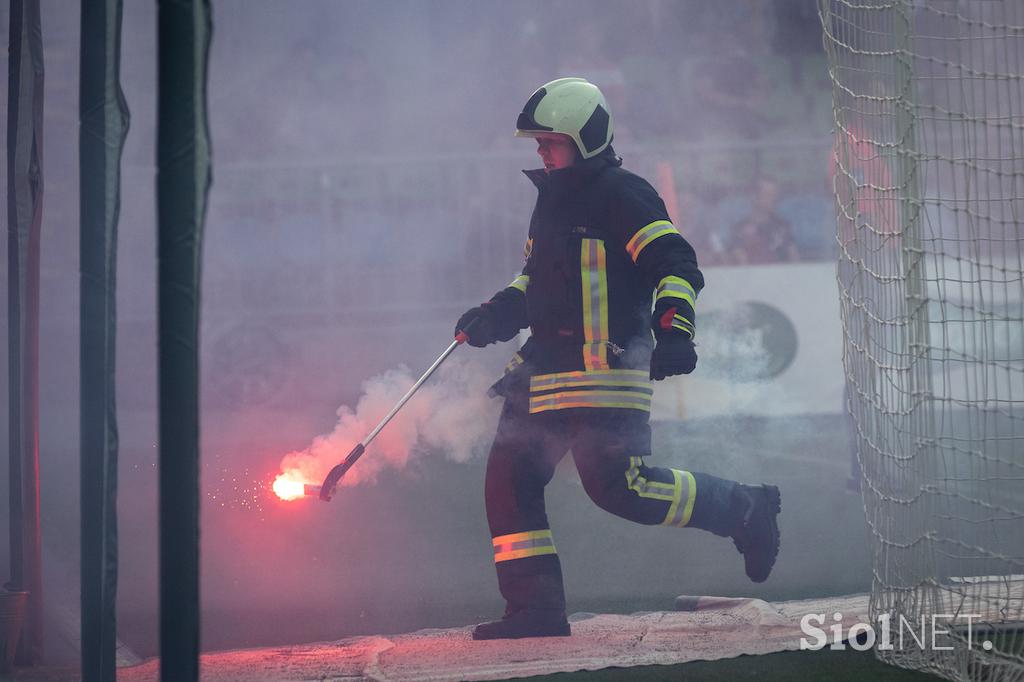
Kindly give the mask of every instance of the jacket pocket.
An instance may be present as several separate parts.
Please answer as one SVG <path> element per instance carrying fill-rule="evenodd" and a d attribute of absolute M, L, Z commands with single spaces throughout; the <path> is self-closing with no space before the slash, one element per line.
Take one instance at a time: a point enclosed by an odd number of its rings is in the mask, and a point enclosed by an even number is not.
<path fill-rule="evenodd" d="M 506 366 L 502 377 L 489 388 L 487 393 L 490 398 L 501 397 L 506 398 L 515 393 L 527 393 L 529 389 L 529 383 L 532 372 L 532 365 L 529 361 L 534 347 L 532 336 L 520 350 L 515 353 Z"/>

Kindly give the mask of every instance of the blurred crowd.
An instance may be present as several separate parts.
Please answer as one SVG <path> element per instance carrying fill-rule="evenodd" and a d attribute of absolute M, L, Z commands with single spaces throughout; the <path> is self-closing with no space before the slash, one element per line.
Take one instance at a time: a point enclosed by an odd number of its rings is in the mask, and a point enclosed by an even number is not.
<path fill-rule="evenodd" d="M 295 36 L 259 59 L 229 43 L 246 40 L 245 35 L 219 35 L 223 60 L 245 59 L 249 68 L 228 65 L 233 78 L 217 81 L 214 97 L 235 104 L 240 96 L 257 103 L 225 133 L 249 140 L 250 144 L 227 143 L 241 155 L 322 157 L 329 152 L 360 155 L 394 151 L 416 154 L 436 150 L 438 132 L 446 137 L 446 150 L 475 152 L 514 144 L 507 134 L 523 102 L 537 86 L 561 75 L 580 75 L 602 87 L 617 120 L 616 139 L 621 144 L 667 144 L 754 141 L 827 132 L 831 101 L 816 5 L 812 0 L 775 0 L 770 2 L 649 0 L 639 3 L 616 0 L 524 0 L 513 4 L 451 0 L 434 3 L 392 3 L 361 14 L 364 3 L 346 3 L 330 9 L 336 15 L 296 26 Z M 309 124 L 322 122 L 314 137 Z"/>
<path fill-rule="evenodd" d="M 214 205 L 216 220 L 234 223 L 224 231 L 225 244 L 240 235 L 281 245 L 272 252 L 282 257 L 307 242 L 288 271 L 331 280 L 330 284 L 303 283 L 291 298 L 309 301 L 318 287 L 340 302 L 352 287 L 302 266 L 308 256 L 347 262 L 346 273 L 366 265 L 362 278 L 429 277 L 449 263 L 480 263 L 456 291 L 423 292 L 434 299 L 479 296 L 477 288 L 497 270 L 514 267 L 530 204 L 528 184 L 506 165 L 510 158 L 520 168 L 535 162 L 529 142 L 512 137 L 515 118 L 534 88 L 558 76 L 581 75 L 603 88 L 615 118 L 615 146 L 628 167 L 651 181 L 665 200 L 674 221 L 696 248 L 701 266 L 735 266 L 831 260 L 836 250 L 834 200 L 832 194 L 831 91 L 814 0 L 718 0 L 713 3 L 694 0 L 522 0 L 513 4 L 467 0 L 332 3 L 312 0 L 313 11 L 298 13 L 274 4 L 220 24 L 211 65 L 211 119 L 220 198 Z M 387 253 L 367 252 L 366 236 L 387 229 Z M 246 189 L 228 200 L 223 194 L 233 182 Z M 445 233 L 444 249 L 427 237 Z"/>
<path fill-rule="evenodd" d="M 513 153 L 524 146 L 510 134 L 516 114 L 531 91 L 553 77 L 579 74 L 603 88 L 616 120 L 616 146 L 629 166 L 642 173 L 662 162 L 671 164 L 673 187 L 658 190 L 676 194 L 672 202 L 705 263 L 738 265 L 831 258 L 832 201 L 829 174 L 831 97 L 816 6 L 811 0 L 688 2 L 657 0 L 640 3 L 565 0 L 483 3 L 455 0 L 442 3 L 396 3 L 359 16 L 360 3 L 347 4 L 349 15 L 296 28 L 302 38 L 264 58 L 257 86 L 267 97 L 217 132 L 218 150 L 239 161 L 351 163 L 389 159 L 398 165 L 413 157 Z M 239 92 L 253 99 L 250 84 L 234 77 L 214 90 L 224 106 L 238 106 Z M 229 44 L 221 47 L 225 60 L 239 53 Z"/>

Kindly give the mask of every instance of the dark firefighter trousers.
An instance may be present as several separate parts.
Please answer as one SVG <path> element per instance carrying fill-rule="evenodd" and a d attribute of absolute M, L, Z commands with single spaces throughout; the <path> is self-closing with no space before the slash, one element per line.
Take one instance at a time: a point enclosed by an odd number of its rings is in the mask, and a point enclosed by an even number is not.
<path fill-rule="evenodd" d="M 646 466 L 642 458 L 650 453 L 651 439 L 647 413 L 639 410 L 598 408 L 559 410 L 529 414 L 525 392 L 515 391 L 507 396 L 487 465 L 485 488 L 485 500 L 500 591 L 507 603 L 507 615 L 526 609 L 561 612 L 566 611 L 561 568 L 545 509 L 544 490 L 567 451 L 571 450 L 584 490 L 599 507 L 618 516 L 640 524 L 699 528 L 729 537 L 741 521 L 741 512 L 734 498 L 735 482 L 700 473 Z"/>

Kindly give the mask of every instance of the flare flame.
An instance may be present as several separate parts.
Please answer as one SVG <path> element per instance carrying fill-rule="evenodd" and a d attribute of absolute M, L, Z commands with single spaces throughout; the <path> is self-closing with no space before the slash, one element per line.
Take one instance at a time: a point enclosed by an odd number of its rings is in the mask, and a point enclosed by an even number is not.
<path fill-rule="evenodd" d="M 301 498 L 305 496 L 304 487 L 306 483 L 300 475 L 294 471 L 287 471 L 277 476 L 273 483 L 272 487 L 275 494 L 282 500 L 289 501 Z"/>

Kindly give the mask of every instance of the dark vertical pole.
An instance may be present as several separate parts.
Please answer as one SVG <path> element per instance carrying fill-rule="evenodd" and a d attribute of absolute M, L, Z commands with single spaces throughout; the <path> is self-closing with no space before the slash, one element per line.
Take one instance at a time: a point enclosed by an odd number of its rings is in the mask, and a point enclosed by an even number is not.
<path fill-rule="evenodd" d="M 80 245 L 81 279 L 80 321 L 81 329 L 81 445 L 81 661 L 83 681 L 113 680 L 116 676 L 116 597 L 118 573 L 117 519 L 116 514 L 118 437 L 115 396 L 116 285 L 117 232 L 120 203 L 120 161 L 129 122 L 128 110 L 119 81 L 122 0 L 81 0 L 80 119 Z"/>
<path fill-rule="evenodd" d="M 39 291 L 40 235 L 43 196 L 42 163 L 43 64 L 39 0 L 10 0 L 8 117 L 7 140 L 8 186 L 10 423 L 10 505 L 12 577 L 10 584 L 13 589 L 29 591 L 28 619 L 17 657 L 18 663 L 31 664 L 41 660 L 43 648 L 43 617 L 39 488 Z"/>
<path fill-rule="evenodd" d="M 161 672 L 163 680 L 198 680 L 199 628 L 199 474 L 198 345 L 201 236 L 210 181 L 210 155 L 206 109 L 207 62 L 211 33 L 211 16 L 209 0 L 159 0 L 158 115 L 158 180 L 157 187 L 159 246 L 160 544 L 161 621 Z"/>

